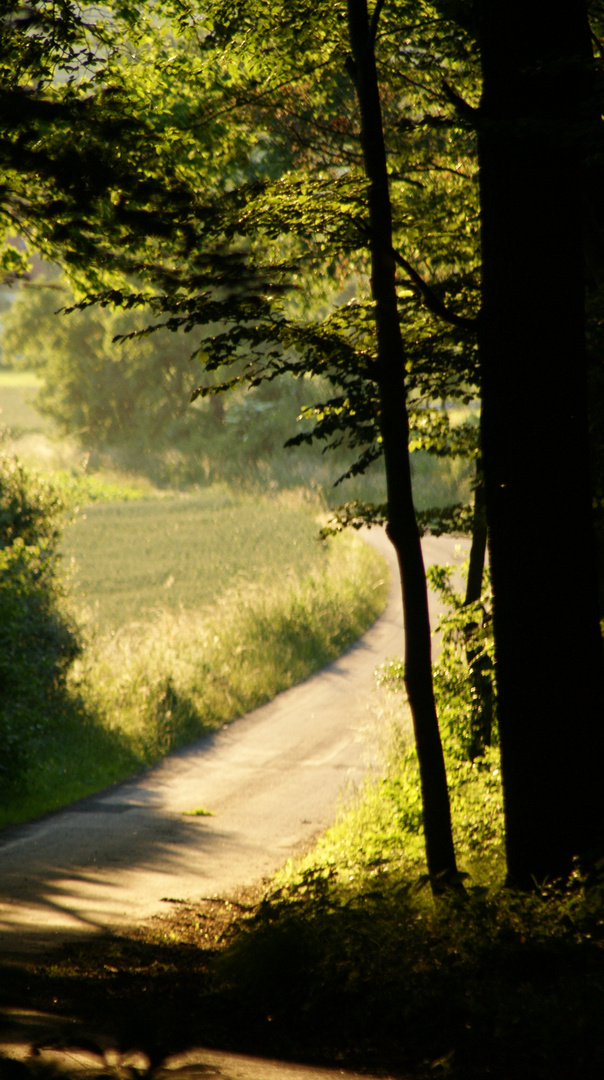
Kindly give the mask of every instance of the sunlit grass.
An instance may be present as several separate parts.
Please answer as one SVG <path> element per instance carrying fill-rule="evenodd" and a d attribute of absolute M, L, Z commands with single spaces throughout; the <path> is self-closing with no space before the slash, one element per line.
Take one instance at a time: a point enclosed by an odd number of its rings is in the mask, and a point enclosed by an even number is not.
<path fill-rule="evenodd" d="M 318 526 L 308 512 L 286 500 L 243 499 L 225 487 L 217 486 L 189 495 L 184 494 L 125 502 L 107 502 L 84 506 L 64 535 L 60 549 L 66 565 L 71 567 L 71 587 L 74 603 L 80 611 L 86 610 L 88 621 L 102 630 L 117 629 L 134 620 L 147 620 L 156 613 L 200 610 L 242 583 L 285 584 L 321 565 L 325 557 L 317 539 Z"/>
<path fill-rule="evenodd" d="M 386 872 L 408 881 L 414 881 L 426 874 L 422 806 L 419 771 L 413 744 L 411 720 L 403 694 L 381 691 L 377 691 L 374 707 L 379 718 L 376 728 L 381 742 L 381 766 L 366 777 L 360 789 L 348 795 L 341 805 L 336 821 L 319 839 L 315 848 L 301 859 L 290 860 L 276 880 L 278 884 L 289 887 L 306 874 L 328 872 L 339 882 L 362 889 L 370 886 L 376 875 Z M 474 762 L 461 761 L 449 752 L 445 742 L 445 753 L 451 805 L 452 824 L 459 871 L 467 875 L 467 887 L 494 885 L 503 881 L 505 872 L 503 811 L 498 748 L 492 747 Z"/>
<path fill-rule="evenodd" d="M 39 388 L 42 384 L 42 380 L 35 372 L 20 370 L 0 370 L 0 392 L 7 388 L 34 389 Z"/>
<path fill-rule="evenodd" d="M 115 636 L 100 638 L 74 672 L 74 684 L 95 713 L 103 715 L 110 728 L 126 734 L 142 760 L 154 760 L 164 752 L 271 699 L 276 693 L 311 674 L 339 655 L 374 620 L 384 604 L 386 583 L 381 559 L 372 550 L 348 537 L 344 543 L 330 548 L 324 566 L 298 580 L 236 588 L 225 594 L 212 609 L 205 612 L 185 611 L 175 614 L 164 611 L 153 622 L 127 626 Z"/>

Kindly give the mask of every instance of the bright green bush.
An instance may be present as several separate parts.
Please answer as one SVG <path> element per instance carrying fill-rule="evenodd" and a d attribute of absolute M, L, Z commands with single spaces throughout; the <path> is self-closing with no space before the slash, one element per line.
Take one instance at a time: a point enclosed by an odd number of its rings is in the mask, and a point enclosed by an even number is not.
<path fill-rule="evenodd" d="M 359 796 L 353 799 L 330 830 L 321 837 L 315 850 L 305 860 L 288 868 L 284 881 L 297 880 L 298 875 L 328 869 L 340 882 L 364 881 L 387 869 L 411 881 L 425 872 L 423 817 L 419 769 L 407 708 L 401 661 L 393 660 L 382 667 L 378 680 L 382 688 L 381 707 L 385 732 L 384 767 L 381 776 L 369 775 Z M 504 872 L 502 789 L 498 745 L 487 746 L 473 761 L 469 755 L 473 701 L 465 629 L 470 617 L 476 621 L 476 647 L 480 642 L 486 654 L 492 654 L 493 647 L 488 584 L 480 604 L 463 609 L 463 598 L 452 591 L 447 568 L 436 567 L 431 575 L 431 585 L 438 587 L 450 610 L 441 618 L 442 650 L 434 668 L 434 689 L 447 771 L 455 845 L 460 869 L 470 874 L 470 884 L 496 881 Z M 495 725 L 493 742 L 497 744 L 497 730 Z"/>
<path fill-rule="evenodd" d="M 49 550 L 53 550 L 59 535 L 58 517 L 63 508 L 62 500 L 54 487 L 45 480 L 28 472 L 16 458 L 3 452 L 0 456 L 0 548 L 5 548 L 20 538 L 26 546 L 40 544 Z"/>
<path fill-rule="evenodd" d="M 441 652 L 433 668 L 434 689 L 442 737 L 449 755 L 459 761 L 467 761 L 482 755 L 484 747 L 476 731 L 477 715 L 481 706 L 481 695 L 488 694 L 492 715 L 487 744 L 498 745 L 497 712 L 497 696 L 490 577 L 485 569 L 481 599 L 474 603 L 466 604 L 464 596 L 453 589 L 451 582 L 452 567 L 434 565 L 427 570 L 428 583 L 449 609 L 441 618 L 438 629 L 441 633 Z"/>

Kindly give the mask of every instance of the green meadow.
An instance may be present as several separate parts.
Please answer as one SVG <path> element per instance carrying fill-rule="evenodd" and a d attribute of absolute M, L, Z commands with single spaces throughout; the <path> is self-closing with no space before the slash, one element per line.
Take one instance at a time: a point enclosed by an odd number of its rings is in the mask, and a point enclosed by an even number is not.
<path fill-rule="evenodd" d="M 60 550 L 70 574 L 71 593 L 78 609 L 86 608 L 89 618 L 102 630 L 116 629 L 134 620 L 148 619 L 160 612 L 207 608 L 225 593 L 249 581 L 273 587 L 279 582 L 285 584 L 322 566 L 325 554 L 317 539 L 318 526 L 309 512 L 274 500 L 241 498 L 224 488 L 212 488 L 193 494 L 178 494 L 129 502 L 106 502 L 82 507 L 65 531 Z"/>
<path fill-rule="evenodd" d="M 51 423 L 41 416 L 32 403 L 32 399 L 40 383 L 39 379 L 33 372 L 5 371 L 0 371 L 0 427 L 7 428 L 12 432 L 20 434 L 31 432 L 50 431 Z"/>

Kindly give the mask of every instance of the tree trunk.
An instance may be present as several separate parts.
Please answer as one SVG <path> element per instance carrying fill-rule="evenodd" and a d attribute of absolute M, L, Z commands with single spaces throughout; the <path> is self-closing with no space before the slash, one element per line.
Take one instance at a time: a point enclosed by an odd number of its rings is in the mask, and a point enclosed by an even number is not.
<path fill-rule="evenodd" d="M 348 0 L 348 15 L 354 77 L 361 116 L 361 137 L 366 174 L 369 181 L 369 203 L 372 273 L 371 285 L 375 308 L 378 353 L 377 370 L 381 407 L 380 427 L 383 440 L 388 498 L 388 534 L 396 549 L 402 582 L 405 634 L 405 683 L 413 719 L 421 780 L 427 865 L 434 891 L 458 881 L 451 827 L 450 810 L 444 761 L 432 687 L 431 644 L 425 572 L 419 534 L 413 505 L 408 444 L 408 422 L 405 381 L 405 359 L 398 312 L 395 284 L 396 267 L 392 253 L 391 207 L 373 37 L 369 24 L 366 0 Z"/>
<path fill-rule="evenodd" d="M 473 637 L 478 625 L 474 622 L 469 622 L 465 628 L 466 646 L 466 653 L 472 689 L 472 709 L 471 724 L 472 738 L 469 753 L 471 761 L 483 754 L 486 747 L 491 745 L 493 720 L 493 686 L 491 674 L 492 662 L 473 642 Z M 481 461 L 478 457 L 476 464 L 475 493 L 472 536 L 465 601 L 465 606 L 479 602 L 481 596 L 487 545 L 487 529 L 484 479 Z"/>
<path fill-rule="evenodd" d="M 590 46 L 586 11 L 580 0 L 553 5 L 544 0 L 512 0 L 504 5 L 481 0 L 479 10 L 484 85 L 480 112 L 479 143 L 482 218 L 483 308 L 481 316 L 482 384 L 482 443 L 493 589 L 500 732 L 509 882 L 529 888 L 533 881 L 568 877 L 574 857 L 604 853 L 604 672 L 591 513 L 587 426 L 581 195 L 581 141 L 590 91 Z"/>
<path fill-rule="evenodd" d="M 477 458 L 474 491 L 474 503 L 472 535 L 465 600 L 466 605 L 477 602 L 481 598 L 487 543 L 487 528 L 484 478 L 481 460 Z"/>

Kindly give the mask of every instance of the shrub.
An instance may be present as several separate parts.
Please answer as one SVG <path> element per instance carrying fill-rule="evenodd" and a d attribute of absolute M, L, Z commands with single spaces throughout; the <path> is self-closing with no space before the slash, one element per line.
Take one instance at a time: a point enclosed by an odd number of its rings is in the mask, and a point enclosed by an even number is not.
<path fill-rule="evenodd" d="M 67 669 L 79 650 L 76 633 L 61 607 L 61 594 L 56 575 L 56 544 L 59 535 L 58 518 L 61 502 L 50 486 L 31 476 L 12 458 L 0 456 L 0 802 L 6 802 L 25 787 L 28 761 L 32 752 L 39 754 L 53 716 L 60 707 Z"/>
<path fill-rule="evenodd" d="M 59 537 L 58 515 L 64 507 L 57 492 L 48 482 L 27 472 L 16 458 L 7 454 L 0 454 L 0 548 L 4 549 L 20 538 L 26 546 L 41 544 L 47 549 L 53 549 Z"/>

